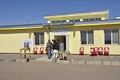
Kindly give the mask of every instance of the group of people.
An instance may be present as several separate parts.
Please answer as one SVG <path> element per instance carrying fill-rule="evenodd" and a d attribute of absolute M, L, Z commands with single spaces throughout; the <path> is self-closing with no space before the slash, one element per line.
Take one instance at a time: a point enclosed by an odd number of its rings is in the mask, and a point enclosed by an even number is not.
<path fill-rule="evenodd" d="M 49 39 L 47 43 L 47 47 L 48 59 L 49 59 L 53 58 L 55 61 L 56 63 L 57 61 L 59 48 L 59 40 L 52 40 L 52 43 Z"/>

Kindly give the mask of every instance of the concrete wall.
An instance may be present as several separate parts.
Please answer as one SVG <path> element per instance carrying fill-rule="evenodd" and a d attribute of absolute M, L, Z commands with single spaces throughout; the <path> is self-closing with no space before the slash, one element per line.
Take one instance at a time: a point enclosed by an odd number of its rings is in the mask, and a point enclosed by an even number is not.
<path fill-rule="evenodd" d="M 0 53 L 18 53 L 20 48 L 24 47 L 23 46 L 23 41 L 26 39 L 28 39 L 28 33 L 7 33 L 9 34 L 6 33 L 4 34 L 0 34 Z"/>
<path fill-rule="evenodd" d="M 90 52 L 90 48 L 93 47 L 104 47 L 102 48 L 107 47 L 109 47 L 110 54 L 112 54 L 117 55 L 115 54 L 120 55 L 120 44 L 104 44 L 104 39 L 105 41 L 104 36 L 104 29 L 120 29 L 120 27 L 117 25 L 111 26 L 113 25 L 109 26 L 97 26 L 91 27 L 93 26 L 89 27 L 84 27 L 85 28 L 83 29 L 83 27 L 78 28 L 77 28 L 75 32 L 75 36 L 73 36 L 74 31 L 69 32 L 70 38 L 70 44 L 69 42 L 70 46 L 70 50 L 72 54 L 79 54 L 79 51 L 80 47 L 84 47 L 85 53 L 86 54 L 92 54 Z M 81 42 L 81 37 L 80 30 L 88 30 L 93 30 L 94 38 L 94 44 L 81 44 L 80 40 Z M 120 38 L 120 33 L 119 36 Z"/>

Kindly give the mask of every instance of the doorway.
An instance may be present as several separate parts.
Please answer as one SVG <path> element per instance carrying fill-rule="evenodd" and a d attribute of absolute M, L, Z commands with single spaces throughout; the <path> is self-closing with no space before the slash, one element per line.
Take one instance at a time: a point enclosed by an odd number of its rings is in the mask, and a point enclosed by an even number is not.
<path fill-rule="evenodd" d="M 55 38 L 55 40 L 59 40 L 59 43 L 60 51 L 64 52 L 66 49 L 66 36 L 64 35 L 56 35 Z"/>

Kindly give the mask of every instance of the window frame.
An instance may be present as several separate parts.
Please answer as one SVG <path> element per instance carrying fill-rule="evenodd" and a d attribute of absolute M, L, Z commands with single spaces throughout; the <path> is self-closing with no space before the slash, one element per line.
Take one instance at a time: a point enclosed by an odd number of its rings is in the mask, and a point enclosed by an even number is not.
<path fill-rule="evenodd" d="M 80 43 L 81 42 L 81 45 L 93 45 L 94 43 L 94 31 L 92 30 L 82 30 L 80 31 L 81 37 L 80 41 L 81 39 Z M 85 43 L 82 43 L 83 42 L 82 39 L 82 32 L 84 32 L 86 36 L 85 35 L 86 39 L 85 37 L 86 40 Z M 90 44 L 89 40 L 89 35 L 90 37 L 89 33 L 92 32 L 92 42 Z"/>
<path fill-rule="evenodd" d="M 34 34 L 35 37 L 34 37 L 35 42 L 34 43 L 35 45 L 41 45 L 41 44 L 44 44 L 44 32 L 36 32 Z M 39 37 L 42 36 L 42 38 Z M 35 40 L 38 39 L 38 40 Z M 43 39 L 42 38 L 43 38 Z"/>
<path fill-rule="evenodd" d="M 105 29 L 104 32 L 104 44 L 107 45 L 116 45 L 120 44 L 120 39 L 119 38 L 120 34 L 119 29 Z M 106 36 L 105 31 L 109 31 L 108 30 L 110 31 L 110 43 L 106 43 Z M 118 41 L 114 43 L 114 36 L 113 38 L 114 31 L 117 31 L 117 35 L 118 39 L 117 37 Z"/>

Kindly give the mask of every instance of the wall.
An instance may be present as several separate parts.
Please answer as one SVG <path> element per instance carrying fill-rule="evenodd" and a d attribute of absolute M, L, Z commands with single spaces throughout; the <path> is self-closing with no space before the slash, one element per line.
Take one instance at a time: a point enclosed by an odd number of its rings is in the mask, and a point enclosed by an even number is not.
<path fill-rule="evenodd" d="M 70 37 L 68 38 L 69 40 L 69 49 L 72 55 L 73 54 L 79 54 L 79 49 L 80 47 L 84 47 L 85 49 L 85 54 L 90 54 L 90 48 L 93 47 L 109 47 L 110 49 L 110 54 L 119 54 L 120 56 L 120 44 L 112 45 L 105 45 L 104 42 L 104 29 L 119 29 L 120 31 L 120 26 L 118 25 L 108 25 L 102 26 L 98 25 L 96 26 L 75 26 L 74 28 L 71 26 L 67 27 L 68 29 L 68 34 L 66 34 Z M 8 30 L 4 31 L 0 31 L 0 53 L 19 53 L 19 49 L 22 48 L 22 44 L 25 39 L 28 39 L 28 33 L 24 30 L 20 31 L 22 30 L 7 31 Z M 84 45 L 80 44 L 81 42 L 80 43 L 81 38 L 80 34 L 80 30 L 94 30 L 94 45 Z M 48 40 L 48 35 L 46 31 L 44 30 L 46 29 L 32 29 L 31 32 L 32 32 L 31 35 L 31 41 L 32 39 L 34 44 L 34 36 L 33 32 L 45 32 L 44 39 L 45 37 L 45 43 L 41 45 L 35 45 L 35 43 L 33 47 L 41 47 L 41 46 L 45 48 L 46 46 L 46 44 Z M 50 38 L 51 40 L 54 39 L 54 31 L 51 31 L 50 34 Z M 33 52 L 33 49 L 30 51 Z"/>
<path fill-rule="evenodd" d="M 69 34 L 69 48 L 71 53 L 74 54 L 78 54 L 79 52 L 80 39 L 80 31 L 77 31 L 73 32 L 75 31 L 70 31 Z"/>
<path fill-rule="evenodd" d="M 69 27 L 68 29 L 68 33 L 69 39 L 68 37 L 69 41 L 69 49 L 72 55 L 73 54 L 79 54 L 79 51 L 80 47 L 84 47 L 85 49 L 85 54 L 92 54 L 90 52 L 90 48 L 93 47 L 104 47 L 102 48 L 106 47 L 109 47 L 110 51 L 110 54 L 117 54 L 118 55 L 119 54 L 120 56 L 120 52 L 119 48 L 120 50 L 120 45 L 119 44 L 115 45 L 111 44 L 112 45 L 105 45 L 104 42 L 104 29 L 120 29 L 120 27 L 117 25 L 112 25 L 100 26 L 96 25 L 98 26 L 80 26 L 79 28 L 79 26 L 72 28 L 74 27 Z M 94 44 L 82 45 L 80 41 L 81 41 L 81 37 L 80 30 L 93 30 L 94 34 Z M 51 39 L 54 39 L 54 32 L 49 33 L 51 34 Z"/>
<path fill-rule="evenodd" d="M 80 43 L 81 37 L 78 37 L 82 34 L 80 34 L 80 30 L 83 30 L 83 28 L 81 27 L 76 30 L 78 30 L 77 35 L 75 38 L 72 38 L 72 33 L 70 34 L 71 36 L 71 44 L 70 42 L 71 46 L 71 51 L 74 55 L 75 53 L 80 54 L 76 52 L 79 52 L 79 48 L 82 47 L 84 47 L 85 52 L 84 50 L 85 54 L 90 54 L 90 48 L 93 47 L 104 47 L 102 48 L 107 47 L 109 47 L 110 54 L 116 55 L 120 55 L 120 44 L 104 44 L 104 29 L 120 29 L 120 27 L 117 25 L 112 26 L 114 25 L 108 25 L 110 26 L 97 26 L 91 27 L 93 26 L 89 27 L 84 27 L 84 30 L 94 30 L 94 44 L 89 45 L 88 43 L 88 45 L 84 45 L 80 44 L 81 42 Z M 120 33 L 119 36 L 120 38 Z"/>
<path fill-rule="evenodd" d="M 19 49 L 23 47 L 22 42 L 23 44 L 24 39 L 28 39 L 28 33 L 6 33 L 4 34 L 0 34 L 0 53 L 19 53 Z"/>

